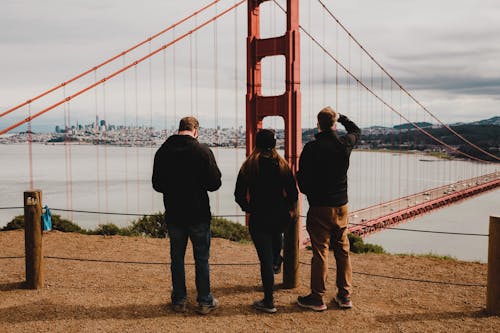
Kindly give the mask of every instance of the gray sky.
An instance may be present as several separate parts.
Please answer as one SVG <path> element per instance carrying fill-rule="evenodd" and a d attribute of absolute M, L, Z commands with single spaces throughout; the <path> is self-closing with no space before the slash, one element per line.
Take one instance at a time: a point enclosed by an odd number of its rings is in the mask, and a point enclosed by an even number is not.
<path fill-rule="evenodd" d="M 394 0 L 323 0 L 326 4 L 373 56 L 421 102 L 445 122 L 473 121 L 500 115 L 500 0 L 424 0 L 416 1 Z M 197 0 L 170 1 L 148 0 L 140 2 L 129 0 L 49 0 L 45 1 L 23 0 L 1 0 L 0 18 L 0 111 L 7 109 L 91 67 L 166 27 L 209 2 Z M 222 36 L 234 34 L 234 15 L 219 23 L 218 37 L 220 45 L 217 65 L 220 73 L 215 84 L 224 89 L 226 83 L 238 76 L 238 87 L 245 94 L 245 67 L 246 4 L 238 10 L 237 46 L 227 46 L 235 38 Z M 312 27 L 320 22 L 326 22 L 326 35 L 335 31 L 331 19 L 318 12 L 317 0 L 301 0 L 301 22 L 306 27 Z M 213 66 L 208 50 L 206 60 L 199 59 L 198 69 L 200 77 L 206 74 L 208 79 Z M 197 87 L 199 93 L 211 94 L 214 82 L 207 79 Z M 199 48 L 203 48 L 203 39 L 213 40 L 213 28 L 207 27 L 204 34 L 199 35 Z M 181 60 L 188 48 L 177 50 L 177 68 L 189 66 Z M 314 110 L 320 106 L 308 101 L 307 89 L 303 89 L 303 109 L 311 105 Z M 175 88 L 180 100 L 190 88 L 180 83 Z M 230 68 L 236 57 L 240 58 L 238 75 Z M 220 12 L 235 0 L 224 0 L 217 6 Z M 190 74 L 180 69 L 175 71 L 178 79 Z M 244 108 L 244 94 L 235 104 Z M 202 97 L 196 104 L 197 110 L 205 103 Z M 159 86 L 162 79 L 161 75 L 152 83 Z M 210 114 L 206 114 L 207 120 L 214 117 Z M 74 109 L 80 108 L 75 100 Z M 216 117 L 225 118 L 222 113 Z M 244 121 L 244 114 L 238 121 Z"/>
<path fill-rule="evenodd" d="M 482 119 L 500 115 L 500 34 L 500 2 L 494 0 L 422 1 L 400 1 L 394 0 L 372 1 L 329 1 L 332 5 L 337 4 L 335 13 L 372 54 L 407 88 L 425 105 L 440 118 L 447 122 Z"/>

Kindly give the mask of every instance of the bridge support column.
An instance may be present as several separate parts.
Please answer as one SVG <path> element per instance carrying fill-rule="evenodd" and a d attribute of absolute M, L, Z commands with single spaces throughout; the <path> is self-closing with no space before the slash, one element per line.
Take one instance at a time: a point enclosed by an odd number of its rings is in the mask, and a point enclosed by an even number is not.
<path fill-rule="evenodd" d="M 24 192 L 24 211 L 25 233 L 25 261 L 26 283 L 26 287 L 30 289 L 39 289 L 43 287 L 44 283 L 44 269 L 43 262 L 42 239 L 42 226 L 41 222 L 42 206 L 42 192 L 38 190 Z"/>
<path fill-rule="evenodd" d="M 500 216 L 490 216 L 489 229 L 488 263 L 487 290 L 487 294 L 486 309 L 489 314 L 496 315 L 500 315 Z"/>
<path fill-rule="evenodd" d="M 247 70 L 246 119 L 246 152 L 248 157 L 253 150 L 256 132 L 262 127 L 262 120 L 267 116 L 279 116 L 284 119 L 285 147 L 285 157 L 294 173 L 297 171 L 299 154 L 302 148 L 301 107 L 300 86 L 300 47 L 299 24 L 299 0 L 287 0 L 287 25 L 285 35 L 264 39 L 260 38 L 260 4 L 268 0 L 248 0 Z M 281 55 L 285 57 L 286 74 L 285 91 L 281 96 L 262 96 L 261 62 L 264 57 Z M 294 288 L 298 286 L 298 254 L 300 235 L 300 219 L 296 219 L 285 233 L 285 241 L 283 275 L 283 284 L 285 288 Z"/>

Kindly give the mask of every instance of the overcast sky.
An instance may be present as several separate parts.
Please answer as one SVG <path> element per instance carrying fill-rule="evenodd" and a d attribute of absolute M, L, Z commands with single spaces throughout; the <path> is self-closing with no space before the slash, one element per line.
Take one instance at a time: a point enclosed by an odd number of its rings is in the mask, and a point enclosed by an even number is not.
<path fill-rule="evenodd" d="M 330 1 L 338 16 L 373 55 L 406 87 L 425 105 L 442 119 L 448 122 L 482 119 L 500 115 L 500 34 L 500 1 L 490 0 L 471 0 L 407 1 L 389 0 L 377 1 L 343 1 Z"/>
<path fill-rule="evenodd" d="M 500 115 L 500 0 L 421 0 L 417 1 L 395 0 L 322 0 L 374 57 L 421 102 L 445 122 L 473 121 Z M 5 110 L 78 73 L 91 67 L 166 27 L 209 2 L 209 0 L 147 0 L 139 2 L 134 0 L 0 0 L 0 112 Z M 241 70 L 240 85 L 245 87 L 244 66 L 245 62 L 246 6 L 242 5 L 239 11 L 238 28 L 242 35 L 239 53 Z M 301 21 L 305 25 L 311 20 L 326 20 L 307 1 L 318 4 L 316 0 L 302 0 Z M 236 1 L 224 0 L 218 6 L 220 11 Z M 233 30 L 232 19 L 227 19 L 228 28 L 220 33 Z M 234 53 L 228 52 L 228 61 L 233 61 Z M 225 52 L 222 47 L 219 56 L 223 59 Z M 219 66 L 224 67 L 225 61 L 221 60 Z"/>

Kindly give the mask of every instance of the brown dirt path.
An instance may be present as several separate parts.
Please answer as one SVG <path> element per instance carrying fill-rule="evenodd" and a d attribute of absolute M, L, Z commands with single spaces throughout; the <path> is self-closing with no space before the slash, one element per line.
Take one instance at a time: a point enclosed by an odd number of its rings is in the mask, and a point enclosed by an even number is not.
<path fill-rule="evenodd" d="M 250 305 L 255 300 L 261 298 L 259 269 L 257 265 L 228 266 L 214 264 L 231 263 L 257 263 L 257 257 L 253 245 L 236 243 L 221 239 L 213 239 L 211 258 L 212 288 L 221 305 L 215 312 L 206 316 L 199 316 L 195 312 L 194 266 L 187 266 L 188 310 L 186 314 L 175 314 L 169 307 L 170 273 L 167 265 L 110 263 L 45 259 L 46 288 L 39 290 L 21 289 L 24 278 L 24 259 L 0 259 L 0 332 L 221 332 L 259 332 L 263 331 L 322 332 L 329 331 L 354 332 L 500 332 L 500 317 L 488 316 L 484 313 L 486 288 L 416 282 L 364 275 L 356 273 L 354 279 L 353 309 L 344 311 L 330 303 L 327 311 L 320 313 L 304 310 L 295 305 L 296 296 L 308 293 L 310 267 L 303 263 L 300 267 L 300 286 L 293 290 L 278 289 L 276 293 L 277 314 L 271 315 L 257 313 Z M 168 262 L 168 240 L 117 236 L 109 237 L 51 232 L 44 235 L 44 252 L 46 256 L 52 256 L 125 261 Z M 462 262 L 429 258 L 382 255 L 353 255 L 353 267 L 356 272 L 440 281 L 486 285 L 486 264 Z M 22 256 L 24 251 L 24 231 L 0 232 L 0 257 Z M 327 284 L 330 298 L 335 295 L 334 269 Z M 311 252 L 305 250 L 300 253 L 301 262 L 309 263 Z M 187 262 L 192 263 L 191 248 L 188 248 Z"/>

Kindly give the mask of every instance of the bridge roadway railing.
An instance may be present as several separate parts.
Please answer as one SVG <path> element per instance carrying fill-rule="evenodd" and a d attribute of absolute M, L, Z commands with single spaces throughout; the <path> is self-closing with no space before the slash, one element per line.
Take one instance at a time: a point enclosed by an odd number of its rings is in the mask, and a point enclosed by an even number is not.
<path fill-rule="evenodd" d="M 417 193 L 365 208 L 350 212 L 349 217 L 349 232 L 358 236 L 365 236 L 388 228 L 427 213 L 433 210 L 453 204 L 470 197 L 491 190 L 496 189 L 500 184 L 500 172 L 495 172 L 485 175 L 449 184 Z M 310 241 L 304 224 L 302 232 L 303 237 L 301 244 L 303 246 L 308 245 Z"/>
<path fill-rule="evenodd" d="M 355 211 L 350 214 L 350 224 L 349 231 L 354 234 L 360 236 L 364 236 L 376 232 L 381 231 L 388 227 L 398 224 L 434 210 L 440 208 L 453 204 L 470 197 L 497 188 L 500 184 L 500 172 L 495 172 L 489 174 L 461 181 L 422 192 L 408 196 L 378 205 Z"/>

